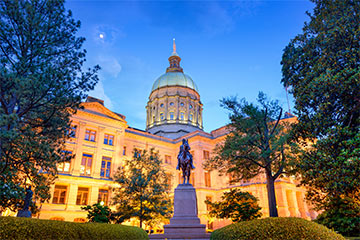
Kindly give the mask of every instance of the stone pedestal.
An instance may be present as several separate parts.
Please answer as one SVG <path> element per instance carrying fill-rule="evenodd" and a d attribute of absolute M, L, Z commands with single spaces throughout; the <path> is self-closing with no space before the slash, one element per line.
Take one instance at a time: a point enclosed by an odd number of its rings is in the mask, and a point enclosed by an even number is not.
<path fill-rule="evenodd" d="M 27 210 L 19 210 L 17 214 L 17 217 L 22 217 L 31 218 L 32 216 L 31 211 Z"/>
<path fill-rule="evenodd" d="M 206 233 L 206 227 L 204 224 L 200 224 L 200 220 L 197 215 L 198 213 L 196 192 L 194 188 L 191 184 L 179 184 L 175 190 L 174 197 L 174 213 L 173 218 L 170 219 L 170 224 L 164 226 L 164 234 L 155 234 L 149 235 L 150 239 L 161 239 L 174 240 L 187 239 L 202 240 L 206 240 L 210 239 L 210 234 Z"/>

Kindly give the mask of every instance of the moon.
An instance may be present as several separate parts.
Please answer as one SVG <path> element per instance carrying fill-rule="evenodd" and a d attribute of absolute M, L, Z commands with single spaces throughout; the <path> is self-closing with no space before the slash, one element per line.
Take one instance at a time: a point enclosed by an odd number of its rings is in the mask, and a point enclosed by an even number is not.
<path fill-rule="evenodd" d="M 102 40 L 104 37 L 104 35 L 103 34 L 99 34 L 99 36 Z"/>

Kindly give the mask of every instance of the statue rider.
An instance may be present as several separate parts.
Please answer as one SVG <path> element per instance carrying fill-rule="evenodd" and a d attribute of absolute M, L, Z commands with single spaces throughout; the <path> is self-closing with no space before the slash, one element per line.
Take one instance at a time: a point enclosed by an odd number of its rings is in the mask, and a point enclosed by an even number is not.
<path fill-rule="evenodd" d="M 179 170 L 180 168 L 180 157 L 183 151 L 186 151 L 186 149 L 184 149 L 184 146 L 187 145 L 188 147 L 186 154 L 190 156 L 190 163 L 191 169 L 195 169 L 195 166 L 193 164 L 193 158 L 190 152 L 188 151 L 191 149 L 189 145 L 188 145 L 186 140 L 184 138 L 182 141 L 182 146 L 181 144 L 179 153 L 177 157 L 178 161 L 178 166 L 177 164 L 176 170 Z"/>

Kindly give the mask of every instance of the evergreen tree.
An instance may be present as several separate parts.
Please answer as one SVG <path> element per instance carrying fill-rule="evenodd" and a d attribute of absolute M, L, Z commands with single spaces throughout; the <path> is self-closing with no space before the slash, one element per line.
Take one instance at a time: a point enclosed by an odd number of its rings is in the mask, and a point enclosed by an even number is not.
<path fill-rule="evenodd" d="M 247 192 L 242 192 L 238 189 L 230 189 L 229 193 L 225 191 L 221 197 L 222 201 L 214 202 L 207 200 L 204 202 L 209 206 L 210 210 L 209 214 L 211 217 L 224 218 L 230 218 L 234 223 L 237 222 L 250 220 L 260 218 L 262 214 L 260 213 L 261 208 L 258 204 L 258 199 L 249 193 Z"/>
<path fill-rule="evenodd" d="M 295 99 L 295 107 L 299 122 L 296 131 L 300 141 L 310 144 L 301 155 L 297 170 L 301 177 L 301 183 L 308 187 L 307 199 L 315 203 L 317 209 L 334 212 L 334 207 L 341 207 L 345 204 L 337 204 L 351 199 L 359 204 L 360 173 L 360 40 L 360 2 L 355 0 L 314 0 L 315 6 L 313 13 L 308 13 L 311 20 L 304 25 L 303 32 L 294 38 L 285 49 L 282 60 L 283 84 L 290 87 Z M 357 203 L 351 206 L 360 206 Z M 353 212 L 360 212 L 358 209 Z"/>
<path fill-rule="evenodd" d="M 152 225 L 152 222 L 164 217 L 169 218 L 172 211 L 171 206 L 171 202 L 168 194 L 170 190 L 169 188 L 167 176 L 163 168 L 162 168 L 158 153 L 156 153 L 152 148 L 149 153 L 145 150 L 141 151 L 134 151 L 134 157 L 130 160 L 125 160 L 124 166 L 117 171 L 113 179 L 121 186 L 118 188 L 114 189 L 114 195 L 113 202 L 117 207 L 117 212 L 113 215 L 117 220 L 118 224 L 133 217 L 139 219 L 141 228 L 144 221 L 148 225 Z"/>
<path fill-rule="evenodd" d="M 89 222 L 108 223 L 110 222 L 111 215 L 111 211 L 109 207 L 107 206 L 103 206 L 102 204 L 98 203 L 96 203 L 91 206 L 89 205 L 85 207 L 81 207 L 82 210 L 88 211 L 88 213 L 87 217 L 89 221 Z"/>
<path fill-rule="evenodd" d="M 50 198 L 49 185 L 56 173 L 56 164 L 70 159 L 68 155 L 62 153 L 65 141 L 69 134 L 70 122 L 69 117 L 74 114 L 86 92 L 94 87 L 98 79 L 96 75 L 97 67 L 84 72 L 82 66 L 85 60 L 85 51 L 81 47 L 85 38 L 75 37 L 81 23 L 73 19 L 70 11 L 65 11 L 64 0 L 5 0 L 0 2 L 0 211 L 6 208 L 16 210 L 22 207 L 22 200 L 25 195 L 25 189 L 28 184 L 33 186 L 35 201 L 38 197 L 43 201 Z"/>
<path fill-rule="evenodd" d="M 216 156 L 205 162 L 204 167 L 210 169 L 215 168 L 222 174 L 227 174 L 232 176 L 234 183 L 243 179 L 250 179 L 260 174 L 265 174 L 267 182 L 267 187 L 269 210 L 270 217 L 277 217 L 278 215 L 276 204 L 275 189 L 274 183 L 277 178 L 290 169 L 293 156 L 290 151 L 296 149 L 296 144 L 291 143 L 291 135 L 290 133 L 291 125 L 284 121 L 281 121 L 282 114 L 282 110 L 277 101 L 271 101 L 260 91 L 258 98 L 259 106 L 247 102 L 243 99 L 239 102 L 236 98 L 222 99 L 222 106 L 230 111 L 230 119 L 231 123 L 227 126 L 230 132 L 226 137 L 224 144 L 218 145 L 215 150 Z"/>

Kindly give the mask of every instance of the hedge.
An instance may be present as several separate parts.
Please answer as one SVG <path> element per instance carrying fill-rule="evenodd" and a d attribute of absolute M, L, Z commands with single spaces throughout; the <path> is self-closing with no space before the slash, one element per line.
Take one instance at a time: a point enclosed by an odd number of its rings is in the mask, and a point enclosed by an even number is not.
<path fill-rule="evenodd" d="M 265 239 L 274 240 L 315 240 L 345 240 L 345 238 L 322 225 L 304 219 L 287 217 L 279 218 L 271 218 L 259 219 L 235 223 L 214 231 L 211 235 L 211 240 L 238 240 L 242 239 L 251 240 Z"/>
<path fill-rule="evenodd" d="M 28 218 L 6 217 L 0 217 L 0 239 L 55 239 L 122 239 L 126 240 L 131 239 L 137 240 L 148 239 L 147 233 L 141 228 L 116 224 L 92 223 L 78 223 L 50 220 L 32 219 Z"/>

